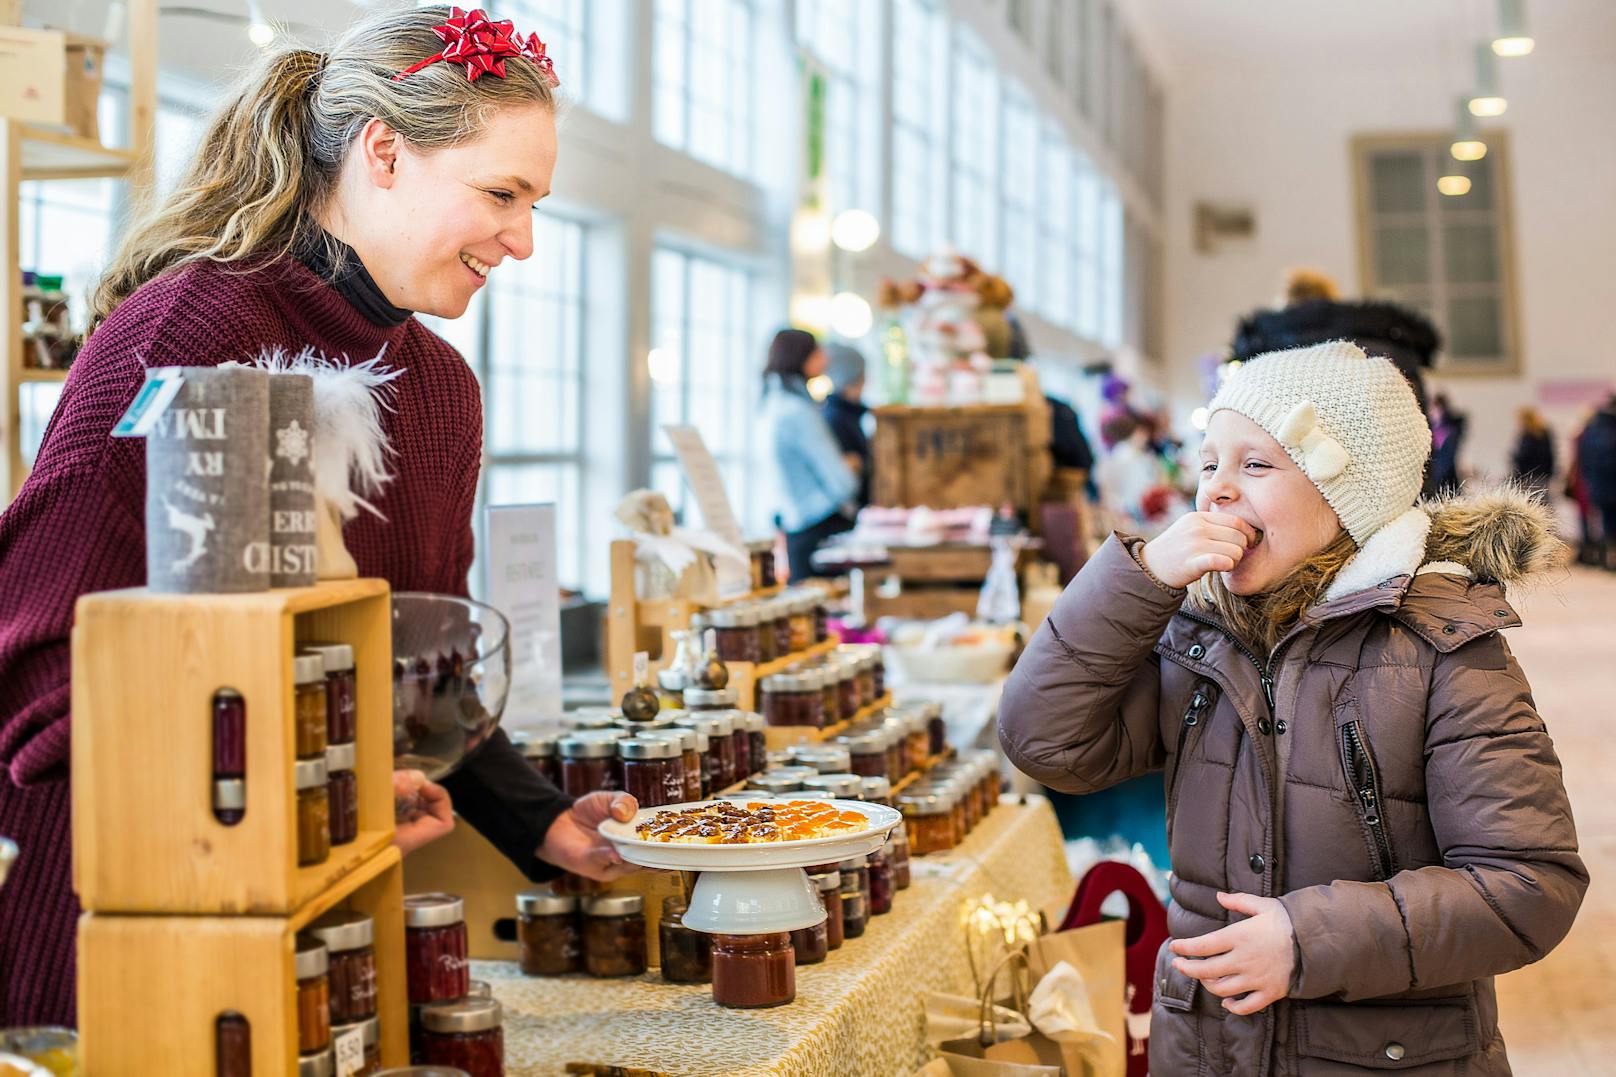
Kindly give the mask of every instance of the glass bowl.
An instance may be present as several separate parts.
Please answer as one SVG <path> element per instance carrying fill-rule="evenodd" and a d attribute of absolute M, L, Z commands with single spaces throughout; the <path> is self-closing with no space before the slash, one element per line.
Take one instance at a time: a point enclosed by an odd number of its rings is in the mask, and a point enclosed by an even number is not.
<path fill-rule="evenodd" d="M 467 756 L 490 736 L 500 720 L 509 691 L 511 664 L 508 620 L 494 607 L 457 596 L 399 591 L 392 596 L 394 752 L 396 769 L 418 769 L 435 782 L 453 772 Z"/>

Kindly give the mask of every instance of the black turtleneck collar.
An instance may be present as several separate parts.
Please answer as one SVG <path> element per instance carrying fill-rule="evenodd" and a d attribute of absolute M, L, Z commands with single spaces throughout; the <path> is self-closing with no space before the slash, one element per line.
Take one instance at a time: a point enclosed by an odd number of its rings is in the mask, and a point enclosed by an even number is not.
<path fill-rule="evenodd" d="M 351 303 L 366 320 L 379 327 L 396 328 L 412 315 L 413 311 L 393 306 L 387 299 L 353 248 L 321 231 L 315 239 L 303 246 L 298 255 L 300 261 L 321 278 L 331 283 L 335 290 Z M 333 251 L 340 257 L 340 262 L 333 261 Z"/>

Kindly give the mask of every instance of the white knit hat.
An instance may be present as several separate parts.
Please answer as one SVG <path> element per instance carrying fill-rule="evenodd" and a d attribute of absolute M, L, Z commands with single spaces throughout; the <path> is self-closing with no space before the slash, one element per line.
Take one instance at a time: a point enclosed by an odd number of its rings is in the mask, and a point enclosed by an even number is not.
<path fill-rule="evenodd" d="M 1387 359 L 1368 356 L 1351 342 L 1336 341 L 1314 346 L 1270 353 L 1248 360 L 1230 374 L 1209 405 L 1208 414 L 1227 409 L 1247 417 L 1276 439 L 1322 494 L 1360 548 L 1370 536 L 1414 505 L 1422 486 L 1424 465 L 1432 446 L 1431 433 L 1410 386 L 1396 366 Z"/>

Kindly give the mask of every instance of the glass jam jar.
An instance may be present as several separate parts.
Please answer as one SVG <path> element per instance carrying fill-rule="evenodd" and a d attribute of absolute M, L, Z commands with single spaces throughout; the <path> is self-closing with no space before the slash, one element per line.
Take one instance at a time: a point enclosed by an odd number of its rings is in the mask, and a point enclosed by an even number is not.
<path fill-rule="evenodd" d="M 245 1016 L 236 1011 L 224 1011 L 215 1021 L 215 1077 L 252 1077 L 251 1044 L 251 1032 L 250 1025 Z"/>
<path fill-rule="evenodd" d="M 799 593 L 789 593 L 782 596 L 781 601 L 787 605 L 788 611 L 789 644 L 791 653 L 799 653 L 807 650 L 816 643 L 813 610 L 813 598 Z"/>
<path fill-rule="evenodd" d="M 902 812 L 910 846 L 914 856 L 951 850 L 957 843 L 954 831 L 953 806 L 939 793 L 910 791 L 898 797 L 898 808 Z"/>
<path fill-rule="evenodd" d="M 661 972 L 664 979 L 670 982 L 689 983 L 708 983 L 712 977 L 711 935 L 683 926 L 682 919 L 688 905 L 682 897 L 676 895 L 664 898 L 659 929 Z"/>
<path fill-rule="evenodd" d="M 679 770 L 682 780 L 681 792 L 678 802 L 694 802 L 703 799 L 702 773 L 703 759 L 697 747 L 697 733 L 693 729 L 670 726 L 665 729 L 656 730 L 641 734 L 639 739 L 654 739 L 665 740 L 675 745 L 680 753 L 680 765 Z"/>
<path fill-rule="evenodd" d="M 831 870 L 809 874 L 810 881 L 817 889 L 827 912 L 826 925 L 828 950 L 836 950 L 842 946 L 845 941 L 842 899 L 840 891 L 841 877 L 839 870 Z"/>
<path fill-rule="evenodd" d="M 929 702 L 923 705 L 923 710 L 927 723 L 929 755 L 933 757 L 943 754 L 947 749 L 947 729 L 943 714 L 943 706 L 939 703 Z"/>
<path fill-rule="evenodd" d="M 856 660 L 840 656 L 826 659 L 826 669 L 834 669 L 838 693 L 839 708 L 844 720 L 851 720 L 864 707 L 858 680 Z"/>
<path fill-rule="evenodd" d="M 779 649 L 780 639 L 775 627 L 772 602 L 767 599 L 746 604 L 746 607 L 757 620 L 756 630 L 758 639 L 759 660 L 766 664 L 789 654 L 789 647 L 785 650 Z"/>
<path fill-rule="evenodd" d="M 703 768 L 712 776 L 706 796 L 712 796 L 717 792 L 727 788 L 737 781 L 733 722 L 725 713 L 714 711 L 693 714 L 681 720 L 683 725 L 707 736 L 709 744 L 707 752 L 707 763 Z"/>
<path fill-rule="evenodd" d="M 734 688 L 725 687 L 716 689 L 691 688 L 686 690 L 686 708 L 688 712 L 731 710 L 737 708 L 739 696 Z"/>
<path fill-rule="evenodd" d="M 815 767 L 793 765 L 792 766 L 774 767 L 769 770 L 762 776 L 781 781 L 792 781 L 796 782 L 796 788 L 800 789 L 803 781 L 817 776 L 819 772 Z"/>
<path fill-rule="evenodd" d="M 861 781 L 862 791 L 862 798 L 865 802 L 878 804 L 889 807 L 893 807 L 891 788 L 891 783 L 885 777 L 866 777 Z"/>
<path fill-rule="evenodd" d="M 889 764 L 891 768 L 889 779 L 893 781 L 899 781 L 908 774 L 911 768 L 908 719 L 901 714 L 888 712 L 881 720 L 880 728 L 888 737 L 890 744 Z"/>
<path fill-rule="evenodd" d="M 350 843 L 356 839 L 359 826 L 359 808 L 356 771 L 356 744 L 351 741 L 331 744 L 326 751 L 326 762 L 328 773 L 328 791 L 330 818 L 330 841 L 332 846 Z"/>
<path fill-rule="evenodd" d="M 619 784 L 616 776 L 617 742 L 621 738 L 614 736 L 610 730 L 594 730 L 570 734 L 559 739 L 556 745 L 561 758 L 561 787 L 567 795 L 577 798 L 594 791 L 618 789 Z"/>
<path fill-rule="evenodd" d="M 765 589 L 775 587 L 779 583 L 776 567 L 774 545 L 773 539 L 763 540 L 762 548 L 755 550 L 753 555 L 759 568 L 759 589 Z"/>
<path fill-rule="evenodd" d="M 298 1056 L 297 1077 L 334 1077 L 335 1072 L 333 1052 L 328 1047 L 313 1053 Z"/>
<path fill-rule="evenodd" d="M 714 934 L 712 942 L 712 977 L 714 1001 L 719 1005 L 734 1008 L 762 1008 L 787 1004 L 795 998 L 795 960 L 790 932 L 750 935 Z"/>
<path fill-rule="evenodd" d="M 746 604 L 710 610 L 705 617 L 706 625 L 715 631 L 718 658 L 725 663 L 737 662 L 759 663 L 763 660 L 757 613 Z M 686 690 L 686 705 L 695 710 Z"/>
<path fill-rule="evenodd" d="M 214 813 L 221 823 L 232 825 L 239 823 L 244 816 L 245 800 L 245 756 L 246 752 L 245 701 L 238 691 L 222 687 L 214 693 L 211 710 L 213 775 L 214 781 Z"/>
<path fill-rule="evenodd" d="M 766 772 L 751 777 L 748 782 L 748 789 L 764 795 L 786 797 L 802 788 L 800 780 L 787 776 L 782 776 Z"/>
<path fill-rule="evenodd" d="M 331 1038 L 329 964 L 328 949 L 319 939 L 301 934 L 296 937 L 294 961 L 297 997 L 298 1031 L 298 1054 L 308 1054 L 322 1050 L 329 1046 Z"/>
<path fill-rule="evenodd" d="M 874 688 L 874 668 L 864 647 L 857 645 L 841 645 L 835 652 L 839 660 L 847 663 L 852 671 L 860 708 L 867 707 L 875 703 L 876 695 Z"/>
<path fill-rule="evenodd" d="M 746 772 L 746 776 L 763 771 L 767 764 L 767 746 L 766 723 L 762 713 L 747 711 L 737 711 L 744 723 L 750 746 L 750 764 Z"/>
<path fill-rule="evenodd" d="M 525 976 L 554 976 L 583 970 L 582 927 L 578 917 L 579 900 L 576 896 L 556 893 L 540 887 L 517 894 L 517 934 L 521 949 L 520 968 Z"/>
<path fill-rule="evenodd" d="M 795 750 L 794 757 L 799 765 L 812 768 L 819 773 L 836 773 L 843 774 L 851 772 L 851 753 L 845 745 L 834 744 L 801 745 Z"/>
<path fill-rule="evenodd" d="M 842 908 L 843 934 L 845 938 L 857 938 L 864 934 L 869 921 L 869 903 L 867 895 L 861 891 L 848 891 L 844 875 L 840 897 Z"/>
<path fill-rule="evenodd" d="M 796 965 L 815 964 L 825 961 L 829 951 L 828 918 L 807 928 L 793 930 L 790 934 L 794 955 L 794 961 Z"/>
<path fill-rule="evenodd" d="M 862 777 L 877 777 L 891 779 L 890 762 L 888 755 L 889 741 L 883 733 L 874 731 L 848 736 L 844 742 L 850 754 L 850 771 Z"/>
<path fill-rule="evenodd" d="M 835 799 L 850 800 L 862 800 L 863 779 L 857 775 L 849 773 L 842 774 L 820 774 L 802 780 L 803 791 L 822 792 Z"/>
<path fill-rule="evenodd" d="M 532 768 L 557 787 L 561 787 L 561 769 L 556 737 L 528 734 L 518 731 L 511 734 L 511 740 Z"/>
<path fill-rule="evenodd" d="M 339 1045 L 346 1037 L 353 1036 L 357 1037 L 363 1053 L 363 1063 L 359 1069 L 354 1072 L 354 1077 L 371 1077 L 381 1071 L 380 1030 L 379 1018 L 372 1018 L 365 1021 L 343 1026 L 332 1027 L 333 1057 L 340 1055 Z"/>
<path fill-rule="evenodd" d="M 768 726 L 805 726 L 823 729 L 825 722 L 822 678 L 818 675 L 800 671 L 773 674 L 763 678 L 760 684 L 763 712 Z"/>
<path fill-rule="evenodd" d="M 333 910 L 324 914 L 311 924 L 306 932 L 324 943 L 329 955 L 330 1003 L 332 1025 L 347 1025 L 377 1016 L 376 972 L 373 920 L 364 914 L 345 910 Z"/>
<path fill-rule="evenodd" d="M 320 757 L 308 760 L 298 760 L 294 765 L 294 771 L 297 802 L 296 810 L 298 843 L 298 865 L 305 866 L 321 863 L 328 859 L 331 846 L 330 807 L 327 767 L 322 748 Z"/>
<path fill-rule="evenodd" d="M 300 647 L 300 654 L 317 655 L 322 659 L 325 673 L 327 705 L 327 737 L 330 744 L 352 743 L 356 738 L 357 726 L 357 685 L 353 649 L 351 645 L 338 643 L 309 643 Z"/>
<path fill-rule="evenodd" d="M 883 915 L 890 912 L 892 908 L 895 890 L 894 873 L 888 850 L 884 847 L 869 853 L 866 859 L 869 881 L 870 912 L 872 916 Z"/>
<path fill-rule="evenodd" d="M 586 899 L 583 904 L 585 969 L 593 977 L 633 976 L 643 974 L 647 967 L 647 936 L 643 897 L 637 894 L 609 893 Z"/>
<path fill-rule="evenodd" d="M 452 1067 L 464 1072 L 469 1077 L 504 1077 L 504 1061 L 502 1022 L 502 1007 L 497 1000 L 486 998 L 464 998 L 454 1001 L 440 1002 L 422 1006 L 419 1012 L 420 1026 L 416 1046 L 421 1064 Z"/>
<path fill-rule="evenodd" d="M 319 655 L 297 655 L 293 660 L 295 694 L 294 705 L 294 736 L 295 754 L 300 759 L 322 758 L 327 745 L 328 709 L 324 664 Z"/>
<path fill-rule="evenodd" d="M 469 981 L 468 942 L 462 899 L 446 892 L 405 895 L 404 902 L 406 964 L 409 1001 L 413 1004 L 433 1003 L 462 998 L 467 994 Z"/>
<path fill-rule="evenodd" d="M 748 713 L 737 709 L 731 709 L 721 712 L 706 712 L 715 716 L 721 715 L 730 722 L 731 729 L 730 736 L 733 765 L 732 778 L 734 782 L 742 781 L 759 768 L 753 768 L 751 760 L 751 739 L 748 721 Z"/>
<path fill-rule="evenodd" d="M 685 790 L 683 758 L 679 745 L 672 740 L 648 737 L 622 740 L 617 745 L 622 764 L 624 790 L 635 798 L 641 808 L 654 807 L 681 802 Z"/>

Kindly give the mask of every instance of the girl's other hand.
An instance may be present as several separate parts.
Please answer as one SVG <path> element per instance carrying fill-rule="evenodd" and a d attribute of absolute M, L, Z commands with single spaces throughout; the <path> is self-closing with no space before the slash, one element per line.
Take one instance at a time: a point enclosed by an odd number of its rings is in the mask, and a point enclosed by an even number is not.
<path fill-rule="evenodd" d="M 1233 571 L 1257 537 L 1255 529 L 1243 519 L 1228 513 L 1213 511 L 1193 511 L 1181 517 L 1142 549 L 1142 558 L 1149 572 L 1168 587 L 1183 588 L 1208 573 Z"/>
<path fill-rule="evenodd" d="M 1287 911 L 1279 900 L 1246 894 L 1217 893 L 1217 898 L 1223 907 L 1247 917 L 1222 929 L 1197 937 L 1170 942 L 1174 967 L 1183 974 L 1201 981 L 1206 989 L 1223 998 L 1223 1009 L 1240 1016 L 1255 1014 L 1288 995 L 1294 966 L 1294 931 Z"/>

